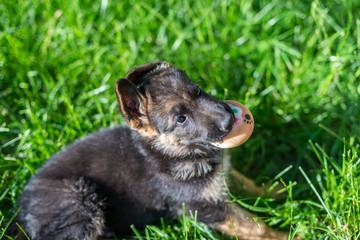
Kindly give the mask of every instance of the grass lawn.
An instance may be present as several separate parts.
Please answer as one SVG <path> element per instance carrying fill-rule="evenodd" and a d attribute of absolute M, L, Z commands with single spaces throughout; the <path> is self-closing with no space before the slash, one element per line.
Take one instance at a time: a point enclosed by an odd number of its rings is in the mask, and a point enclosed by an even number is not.
<path fill-rule="evenodd" d="M 308 239 L 360 239 L 360 11 L 360 0 L 307 1 L 275 0 L 158 1 L 62 0 L 2 0 L 0 4 L 0 240 L 12 214 L 12 209 L 27 181 L 45 161 L 72 141 L 97 129 L 122 123 L 113 87 L 115 82 L 134 66 L 157 60 L 164 60 L 186 70 L 189 76 L 205 90 L 219 99 L 233 99 L 244 103 L 252 112 L 256 123 L 253 135 L 244 145 L 231 150 L 234 167 L 260 184 L 278 180 L 287 188 L 287 196 L 277 200 L 267 197 L 250 197 L 240 192 L 232 192 L 233 200 L 257 214 L 275 228 L 291 231 Z M 196 220 L 192 219 L 184 217 L 142 229 L 134 229 L 134 237 L 140 239 L 227 239 Z"/>

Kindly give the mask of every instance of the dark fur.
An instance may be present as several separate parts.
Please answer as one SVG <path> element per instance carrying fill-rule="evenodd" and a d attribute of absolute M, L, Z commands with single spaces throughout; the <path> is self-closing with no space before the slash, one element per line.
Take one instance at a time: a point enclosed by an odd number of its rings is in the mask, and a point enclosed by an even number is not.
<path fill-rule="evenodd" d="M 221 176 L 220 161 L 220 151 L 208 142 L 220 140 L 229 132 L 233 123 L 233 114 L 227 105 L 214 99 L 196 86 L 183 71 L 161 61 L 137 67 L 130 71 L 125 79 L 120 79 L 116 84 L 116 91 L 122 115 L 130 127 L 120 126 L 99 131 L 77 141 L 52 157 L 38 172 L 26 186 L 18 204 L 22 208 L 16 220 L 25 230 L 31 239 L 95 239 L 108 233 L 122 234 L 128 232 L 132 223 L 137 227 L 158 222 L 161 217 L 166 218 L 181 215 L 183 202 L 187 210 L 198 211 L 198 220 L 209 224 L 224 221 L 228 212 L 225 207 L 226 198 Z M 12 225 L 10 233 L 21 239 L 17 226 Z M 178 116 L 186 116 L 186 121 L 182 123 Z"/>

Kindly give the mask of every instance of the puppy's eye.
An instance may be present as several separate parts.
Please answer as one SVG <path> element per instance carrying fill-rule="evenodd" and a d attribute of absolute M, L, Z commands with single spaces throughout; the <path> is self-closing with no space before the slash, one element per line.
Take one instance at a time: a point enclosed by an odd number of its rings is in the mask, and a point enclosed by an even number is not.
<path fill-rule="evenodd" d="M 186 117 L 182 115 L 180 116 L 178 116 L 177 121 L 177 123 L 182 124 L 186 121 Z"/>

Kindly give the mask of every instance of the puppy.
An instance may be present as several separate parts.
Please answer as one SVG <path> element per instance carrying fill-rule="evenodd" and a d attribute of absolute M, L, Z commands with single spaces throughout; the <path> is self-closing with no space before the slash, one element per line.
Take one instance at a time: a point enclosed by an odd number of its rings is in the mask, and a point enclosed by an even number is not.
<path fill-rule="evenodd" d="M 209 142 L 221 141 L 230 131 L 234 122 L 234 116 L 228 105 L 211 97 L 190 80 L 184 71 L 174 67 L 165 62 L 155 62 L 136 67 L 129 72 L 124 79 L 118 79 L 115 89 L 121 113 L 128 126 L 120 126 L 99 131 L 77 141 L 61 152 L 56 154 L 38 171 L 25 188 L 18 204 L 21 209 L 15 221 L 24 229 L 30 238 L 38 240 L 83 239 L 92 240 L 113 234 L 119 235 L 129 232 L 131 224 L 139 228 L 158 222 L 160 218 L 168 218 L 182 215 L 184 202 L 187 211 L 198 211 L 198 220 L 229 235 L 244 239 L 287 239 L 287 234 L 273 230 L 261 222 L 255 223 L 251 214 L 232 203 L 226 202 L 228 198 L 223 181 L 223 171 L 228 172 L 230 160 L 226 157 L 221 165 L 220 150 Z M 14 223 L 8 234 L 18 239 L 24 239 L 23 234 Z"/>

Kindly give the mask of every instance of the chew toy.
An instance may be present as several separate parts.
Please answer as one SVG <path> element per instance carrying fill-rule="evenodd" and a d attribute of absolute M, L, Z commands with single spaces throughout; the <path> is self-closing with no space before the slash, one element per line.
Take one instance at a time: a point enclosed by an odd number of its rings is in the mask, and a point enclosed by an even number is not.
<path fill-rule="evenodd" d="M 233 127 L 229 134 L 224 137 L 222 142 L 212 142 L 212 144 L 220 148 L 232 148 L 240 145 L 246 141 L 251 135 L 253 131 L 254 125 L 254 120 L 252 115 L 250 111 L 243 105 L 235 101 L 229 100 L 225 100 L 224 102 L 229 105 L 233 112 L 235 117 L 235 119 Z"/>

